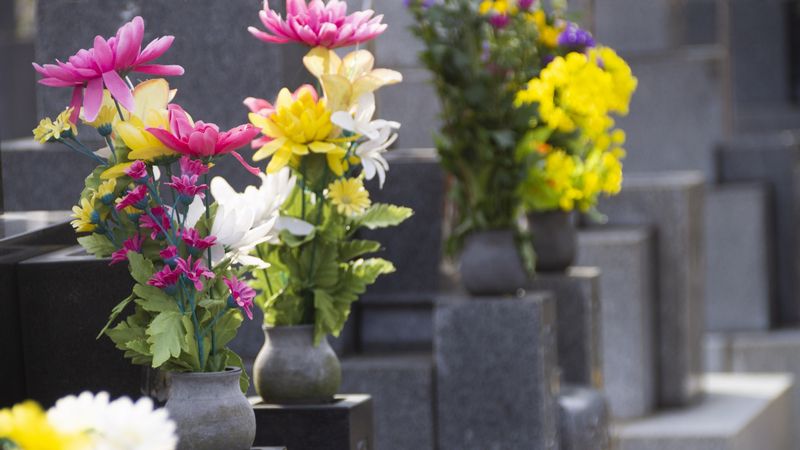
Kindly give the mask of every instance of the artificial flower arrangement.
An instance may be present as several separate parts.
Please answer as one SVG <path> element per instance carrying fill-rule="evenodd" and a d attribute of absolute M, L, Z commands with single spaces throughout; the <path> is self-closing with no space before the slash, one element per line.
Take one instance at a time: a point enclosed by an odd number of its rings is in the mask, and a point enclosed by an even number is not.
<path fill-rule="evenodd" d="M 576 24 L 565 20 L 566 0 L 552 0 L 546 9 L 541 0 L 486 0 L 479 2 L 468 0 L 405 0 L 417 20 L 412 29 L 425 45 L 420 58 L 434 75 L 434 84 L 441 102 L 443 126 L 435 141 L 442 165 L 454 178 L 452 193 L 457 211 L 450 238 L 450 250 L 457 249 L 466 235 L 474 232 L 506 228 L 516 229 L 522 255 L 528 269 L 533 269 L 533 257 L 521 215 L 528 212 L 556 209 L 589 211 L 594 206 L 600 193 L 611 194 L 618 192 L 621 179 L 624 133 L 615 128 L 611 113 L 625 115 L 636 83 L 627 64 L 609 48 L 596 46 L 591 35 Z"/>
<path fill-rule="evenodd" d="M 135 283 L 132 294 L 113 308 L 108 324 L 102 330 L 133 363 L 174 372 L 220 372 L 231 366 L 241 367 L 241 359 L 227 347 L 245 316 L 252 317 L 251 308 L 255 293 L 242 278 L 251 265 L 267 265 L 248 254 L 255 245 L 270 238 L 274 217 L 231 217 L 228 211 L 209 204 L 207 173 L 217 160 L 231 154 L 256 175 L 258 170 L 246 165 L 236 150 L 248 144 L 260 131 L 248 123 L 223 132 L 214 124 L 194 119 L 173 100 L 175 92 L 163 78 L 148 79 L 134 86 L 129 78 L 135 73 L 164 76 L 183 75 L 181 66 L 153 64 L 173 43 L 173 36 L 159 37 L 143 48 L 144 22 L 139 16 L 121 27 L 113 38 L 96 37 L 92 48 L 79 51 L 65 62 L 33 66 L 43 77 L 41 85 L 72 88 L 72 104 L 54 120 L 45 117 L 33 133 L 39 142 L 59 142 L 99 163 L 87 178 L 71 223 L 82 236 L 77 240 L 88 252 L 102 258 L 111 257 L 111 264 L 127 263 Z M 95 129 L 108 146 L 96 152 L 79 141 L 76 126 L 78 118 Z M 277 191 L 271 198 L 262 198 L 262 208 L 281 197 Z M 242 388 L 246 390 L 247 376 L 242 369 Z M 117 323 L 117 318 L 130 308 L 132 312 Z"/>
<path fill-rule="evenodd" d="M 94 395 L 88 391 L 76 396 L 72 395 L 60 399 L 46 412 L 35 401 L 28 401 L 0 410 L 0 450 L 174 450 L 178 442 L 175 425 L 164 408 L 155 408 L 150 398 L 142 398 L 135 402 L 125 396 L 112 401 L 106 391 Z"/>
<path fill-rule="evenodd" d="M 265 2 L 260 18 L 267 31 L 248 28 L 254 36 L 268 43 L 296 42 L 312 47 L 303 59 L 304 65 L 317 80 L 317 86 L 303 85 L 293 91 L 285 88 L 280 91 L 274 104 L 262 99 L 249 98 L 244 102 L 250 110 L 250 122 L 262 131 L 263 136 L 253 142 L 255 161 L 270 159 L 265 172 L 275 174 L 294 186 L 280 210 L 278 222 L 284 225 L 275 239 L 256 246 L 256 254 L 270 264 L 269 269 L 255 269 L 252 286 L 261 292 L 255 302 L 264 309 L 266 324 L 270 327 L 313 324 L 315 345 L 328 334 L 338 336 L 348 317 L 351 305 L 377 277 L 395 271 L 391 262 L 381 258 L 363 256 L 380 250 L 380 242 L 357 238 L 357 231 L 363 228 L 374 229 L 398 225 L 413 214 L 409 208 L 371 202 L 365 180 L 377 179 L 379 187 L 383 187 L 389 167 L 383 155 L 396 138 L 397 122 L 375 119 L 375 90 L 400 82 L 403 76 L 395 71 L 374 67 L 374 56 L 367 50 L 355 50 L 341 57 L 333 49 L 365 43 L 383 32 L 387 26 L 370 9 L 347 14 L 347 3 L 337 0 L 321 1 L 287 0 L 285 19 Z"/>

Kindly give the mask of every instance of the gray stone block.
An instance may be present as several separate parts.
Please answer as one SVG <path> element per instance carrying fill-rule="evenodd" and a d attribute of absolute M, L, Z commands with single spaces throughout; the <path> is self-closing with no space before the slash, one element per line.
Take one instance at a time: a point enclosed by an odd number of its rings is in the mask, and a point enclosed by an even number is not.
<path fill-rule="evenodd" d="M 658 332 L 657 340 L 658 400 L 662 406 L 681 406 L 689 403 L 699 395 L 699 376 L 702 372 L 702 341 L 704 304 L 703 287 L 705 276 L 703 229 L 704 207 L 704 180 L 701 174 L 694 172 L 665 172 L 649 174 L 627 174 L 621 192 L 617 197 L 600 200 L 599 210 L 606 214 L 610 225 L 648 225 L 655 228 L 657 239 L 657 302 L 656 321 Z"/>
<path fill-rule="evenodd" d="M 545 294 L 531 294 L 519 299 L 481 298 L 458 296 L 440 298 L 436 305 L 434 325 L 434 352 L 436 364 L 436 381 L 438 448 L 463 450 L 508 449 L 554 449 L 558 447 L 557 411 L 558 373 L 556 369 L 556 306 L 553 296 Z"/>
<path fill-rule="evenodd" d="M 769 231 L 774 259 L 770 264 L 774 269 L 777 279 L 775 285 L 777 291 L 775 301 L 771 308 L 772 325 L 788 325 L 800 322 L 800 291 L 798 291 L 798 279 L 800 279 L 800 240 L 796 234 L 800 226 L 800 145 L 800 140 L 795 132 L 786 131 L 737 136 L 726 141 L 716 153 L 716 165 L 718 169 L 718 178 L 721 183 L 744 182 L 764 182 L 768 188 L 771 196 L 769 213 L 773 222 Z"/>
<path fill-rule="evenodd" d="M 293 89 L 309 79 L 300 59 L 308 48 L 297 45 L 269 45 L 254 38 L 246 30 L 248 25 L 261 26 L 257 15 L 263 3 L 256 0 L 241 0 L 222 2 L 194 2 L 166 0 L 149 1 L 133 0 L 117 5 L 110 5 L 104 0 L 42 0 L 38 2 L 37 23 L 36 62 L 49 63 L 58 58 L 63 60 L 81 48 L 91 47 L 94 35 L 112 36 L 120 25 L 141 14 L 145 21 L 145 40 L 149 40 L 162 35 L 174 35 L 176 39 L 169 51 L 159 59 L 159 63 L 183 65 L 187 73 L 182 77 L 170 77 L 170 85 L 178 89 L 177 102 L 198 119 L 228 127 L 246 122 L 248 110 L 240 103 L 248 96 L 273 99 L 284 84 Z M 38 114 L 55 114 L 69 103 L 70 89 L 57 89 L 38 86 Z M 132 81 L 145 77 L 139 74 L 132 74 Z M 274 7 L 282 7 L 282 3 L 275 3 Z"/>
<path fill-rule="evenodd" d="M 433 133 L 439 130 L 440 124 L 439 115 L 440 107 L 437 95 L 431 81 L 431 74 L 425 69 L 403 69 L 404 80 L 401 84 L 383 88 L 376 93 L 378 108 L 377 116 L 389 120 L 395 120 L 402 123 L 402 127 L 395 145 L 399 148 L 420 148 L 433 146 Z"/>
<path fill-rule="evenodd" d="M 71 211 L 16 211 L 0 214 L 0 246 L 13 245 L 17 246 L 38 245 L 50 245 L 61 246 L 74 245 L 76 241 L 76 236 L 69 222 L 71 215 Z"/>
<path fill-rule="evenodd" d="M 790 392 L 794 383 L 792 377 L 784 374 L 756 375 L 724 374 L 709 374 L 704 377 L 703 385 L 705 394 L 703 401 L 691 407 L 663 411 L 646 418 L 617 424 L 614 429 L 614 437 L 617 441 L 619 450 L 787 450 L 796 448 L 791 432 L 795 422 L 790 400 Z"/>
<path fill-rule="evenodd" d="M 713 331 L 756 330 L 769 328 L 771 299 L 774 283 L 772 260 L 769 253 L 772 248 L 768 240 L 770 236 L 768 209 L 768 192 L 763 184 L 729 184 L 707 190 L 706 229 L 706 278 L 705 285 L 706 307 L 706 330 Z"/>
<path fill-rule="evenodd" d="M 550 273 L 539 273 L 529 288 L 534 292 L 551 292 L 556 299 L 558 348 L 558 359 L 562 374 L 562 380 L 567 383 L 589 386 L 600 389 L 603 385 L 602 364 L 600 282 L 600 271 L 593 267 L 570 267 L 566 274 Z"/>
<path fill-rule="evenodd" d="M 342 391 L 367 393 L 372 396 L 374 404 L 375 448 L 384 450 L 433 449 L 435 438 L 433 401 L 434 397 L 433 374 L 433 363 L 430 353 L 396 353 L 352 356 L 342 359 Z"/>
<path fill-rule="evenodd" d="M 373 41 L 376 64 L 380 67 L 388 67 L 400 70 L 407 68 L 416 68 L 421 67 L 417 54 L 423 49 L 423 44 L 412 33 L 408 28 L 414 23 L 414 19 L 402 1 L 381 1 L 375 3 L 373 9 L 384 16 L 383 22 L 389 25 L 386 31 Z"/>
<path fill-rule="evenodd" d="M 655 51 L 668 49 L 675 46 L 680 42 L 681 32 L 682 3 L 664 0 L 651 0 L 647 1 L 633 0 L 606 0 L 594 2 L 594 21 L 595 33 L 598 40 L 620 52 L 645 51 Z"/>
<path fill-rule="evenodd" d="M 607 396 L 613 417 L 624 419 L 642 416 L 653 410 L 656 396 L 655 339 L 654 325 L 655 299 L 654 259 L 655 255 L 655 235 L 650 227 L 643 226 L 633 227 L 606 227 L 579 231 L 577 262 L 583 265 L 597 266 L 601 272 L 600 280 L 602 329 L 603 371 L 604 391 Z"/>
<path fill-rule="evenodd" d="M 360 327 L 359 331 L 360 343 L 360 349 L 367 352 L 382 351 L 390 351 L 431 350 L 433 337 L 433 315 L 431 305 L 425 306 L 403 305 L 362 305 L 360 312 Z"/>
<path fill-rule="evenodd" d="M 35 108 L 35 77 L 30 65 L 34 55 L 34 50 L 32 42 L 6 41 L 0 36 L 0 55 L 3 55 L 3 64 L 0 68 L 0 86 L 4 86 L 0 100 L 0 129 L 0 140 L 12 139 L 17 137 L 30 136 L 31 130 L 38 124 Z"/>
<path fill-rule="evenodd" d="M 601 392 L 593 389 L 576 386 L 564 386 L 558 398 L 560 413 L 560 450 L 606 450 L 611 448 L 609 431 L 610 417 L 606 400 Z"/>
<path fill-rule="evenodd" d="M 712 151 L 718 140 L 723 137 L 726 127 L 722 86 L 723 53 L 718 47 L 710 46 L 688 47 L 662 54 L 630 56 L 628 61 L 639 83 L 631 102 L 629 115 L 616 121 L 626 132 L 628 154 L 624 162 L 626 171 L 701 170 L 709 177 L 712 173 Z M 644 4 L 656 3 L 648 1 L 639 3 Z"/>

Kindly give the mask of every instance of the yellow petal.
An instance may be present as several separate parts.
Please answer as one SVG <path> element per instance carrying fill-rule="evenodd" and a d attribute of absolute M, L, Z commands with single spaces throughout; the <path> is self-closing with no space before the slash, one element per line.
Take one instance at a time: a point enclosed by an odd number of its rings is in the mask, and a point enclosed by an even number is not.
<path fill-rule="evenodd" d="M 126 146 L 132 150 L 140 149 L 148 146 L 148 143 L 144 135 L 145 131 L 142 129 L 135 126 L 129 122 L 118 122 L 115 126 L 115 130 Z"/>
<path fill-rule="evenodd" d="M 290 146 L 293 154 L 300 155 L 304 155 L 308 154 L 309 150 L 307 145 L 292 142 L 289 144 Z"/>
<path fill-rule="evenodd" d="M 251 123 L 252 124 L 257 127 L 262 129 L 265 128 L 266 124 L 267 118 L 259 114 L 252 112 L 248 114 L 248 118 Z"/>
<path fill-rule="evenodd" d="M 303 59 L 304 64 L 311 74 L 318 78 L 319 78 L 324 74 L 334 74 L 338 72 L 342 62 L 338 55 L 335 52 L 324 47 L 315 47 L 306 54 Z"/>
<path fill-rule="evenodd" d="M 346 76 L 351 80 L 352 80 L 365 75 L 373 69 L 374 63 L 374 57 L 368 50 L 357 50 L 347 54 L 343 60 L 343 69 L 339 73 Z"/>
<path fill-rule="evenodd" d="M 327 107 L 334 112 L 348 109 L 351 101 L 351 82 L 346 78 L 339 75 L 324 75 L 321 79 L 324 88 L 327 101 Z"/>
<path fill-rule="evenodd" d="M 277 172 L 287 165 L 289 161 L 292 156 L 291 152 L 280 151 L 274 154 L 268 165 L 267 169 L 267 173 L 272 174 Z"/>
<path fill-rule="evenodd" d="M 100 178 L 103 179 L 113 179 L 118 178 L 124 175 L 124 171 L 134 163 L 132 162 L 123 163 L 117 164 L 107 169 L 101 173 Z"/>
<path fill-rule="evenodd" d="M 403 78 L 401 73 L 399 72 L 388 69 L 375 69 L 367 75 L 358 79 L 353 83 L 352 90 L 352 98 L 356 100 L 365 93 L 373 92 L 381 87 L 401 82 Z"/>
<path fill-rule="evenodd" d="M 134 115 L 142 118 L 146 117 L 146 111 L 151 110 L 166 110 L 170 97 L 170 91 L 168 82 L 163 78 L 147 80 L 138 84 L 133 90 L 133 94 L 135 102 L 135 108 Z"/>
<path fill-rule="evenodd" d="M 342 176 L 344 173 L 346 167 L 345 166 L 344 158 L 345 152 L 343 151 L 334 151 L 327 153 L 326 157 L 329 168 L 338 176 Z"/>
<path fill-rule="evenodd" d="M 264 159 L 272 155 L 276 152 L 282 147 L 283 147 L 287 140 L 286 138 L 278 138 L 267 143 L 260 148 L 252 157 L 253 161 L 259 161 Z"/>
<path fill-rule="evenodd" d="M 316 141 L 309 144 L 308 146 L 311 150 L 316 153 L 324 153 L 335 152 L 338 148 L 338 150 L 342 150 L 334 144 L 327 142 Z M 345 152 L 339 152 L 343 154 Z"/>
<path fill-rule="evenodd" d="M 282 88 L 279 93 L 276 102 L 275 106 L 276 110 L 282 108 L 287 107 L 293 103 L 292 93 L 286 88 Z"/>

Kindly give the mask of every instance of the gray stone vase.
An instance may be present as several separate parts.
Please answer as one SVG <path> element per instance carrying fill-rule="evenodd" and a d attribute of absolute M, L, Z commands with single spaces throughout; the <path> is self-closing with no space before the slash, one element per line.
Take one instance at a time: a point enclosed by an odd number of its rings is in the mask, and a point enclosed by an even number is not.
<path fill-rule="evenodd" d="M 264 327 L 265 342 L 256 358 L 253 370 L 255 389 L 266 403 L 277 404 L 315 404 L 332 402 L 341 384 L 341 367 L 337 356 L 325 337 L 317 346 L 313 344 L 313 325 Z"/>
<path fill-rule="evenodd" d="M 171 419 L 176 422 L 179 439 L 178 450 L 249 450 L 255 441 L 256 427 L 254 410 L 240 388 L 239 380 L 242 368 L 229 368 L 221 372 L 169 373 L 169 396 L 166 406 Z"/>
<path fill-rule="evenodd" d="M 525 269 L 519 253 L 513 230 L 495 230 L 472 232 L 465 240 L 460 258 L 459 269 L 462 284 L 468 292 L 474 295 L 493 295 L 516 294 L 520 289 L 524 289 L 529 284 L 529 277 Z"/>
<path fill-rule="evenodd" d="M 563 272 L 574 262 L 576 254 L 577 231 L 572 213 L 559 210 L 529 213 L 528 220 L 536 257 L 536 272 Z"/>

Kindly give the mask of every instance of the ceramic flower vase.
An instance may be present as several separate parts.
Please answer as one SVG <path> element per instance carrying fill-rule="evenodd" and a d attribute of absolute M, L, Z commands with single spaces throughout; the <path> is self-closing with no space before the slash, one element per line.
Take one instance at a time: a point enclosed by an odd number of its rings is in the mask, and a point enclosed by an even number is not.
<path fill-rule="evenodd" d="M 534 212 L 527 216 L 536 256 L 536 272 L 560 272 L 565 270 L 574 262 L 576 251 L 577 232 L 573 213 L 560 210 Z"/>
<path fill-rule="evenodd" d="M 166 406 L 171 419 L 176 422 L 179 439 L 178 450 L 250 450 L 255 439 L 256 427 L 254 410 L 240 388 L 239 380 L 241 372 L 241 368 L 229 368 L 222 372 L 169 373 L 169 396 Z"/>
<path fill-rule="evenodd" d="M 474 232 L 465 239 L 460 259 L 459 269 L 462 283 L 469 293 L 473 295 L 497 295 L 514 294 L 520 289 L 525 289 L 529 282 L 529 276 L 525 269 L 519 253 L 513 230 L 509 229 Z"/>
<path fill-rule="evenodd" d="M 313 344 L 314 325 L 297 325 L 272 327 L 264 326 L 265 342 L 256 358 L 253 370 L 254 385 L 258 393 L 266 403 L 277 404 L 315 404 L 331 402 L 341 383 L 341 367 L 337 356 L 325 337 L 317 346 Z"/>

